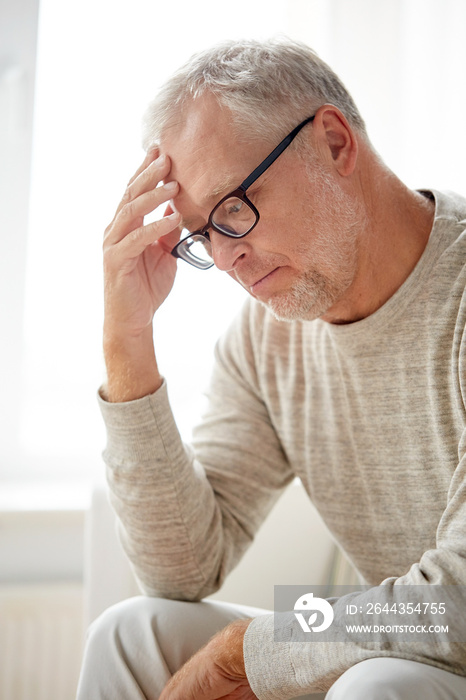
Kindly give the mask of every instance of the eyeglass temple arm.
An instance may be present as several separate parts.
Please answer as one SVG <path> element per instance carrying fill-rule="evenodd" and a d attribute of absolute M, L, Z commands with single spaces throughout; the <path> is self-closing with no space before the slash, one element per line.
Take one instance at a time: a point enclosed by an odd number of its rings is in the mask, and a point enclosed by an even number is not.
<path fill-rule="evenodd" d="M 289 133 L 278 145 L 241 184 L 238 189 L 242 190 L 243 192 L 247 190 L 260 175 L 273 163 L 290 144 L 305 125 L 314 120 L 315 114 L 302 122 Z"/>

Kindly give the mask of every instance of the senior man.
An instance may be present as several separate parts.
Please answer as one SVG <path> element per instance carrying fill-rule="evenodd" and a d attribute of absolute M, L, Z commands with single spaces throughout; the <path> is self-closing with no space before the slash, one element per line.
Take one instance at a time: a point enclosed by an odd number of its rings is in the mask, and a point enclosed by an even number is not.
<path fill-rule="evenodd" d="M 402 586 L 466 584 L 466 366 L 465 362 L 466 200 L 451 193 L 409 190 L 384 164 L 369 141 L 362 118 L 341 81 L 308 47 L 289 41 L 224 43 L 196 56 L 174 75 L 149 107 L 145 124 L 147 157 L 129 185 L 104 239 L 105 305 L 104 346 L 108 377 L 100 399 L 108 434 L 106 458 L 112 502 L 119 518 L 122 541 L 146 595 L 110 609 L 90 628 L 78 697 L 141 699 L 286 698 L 324 692 L 328 700 L 408 699 L 455 700 L 466 697 L 465 644 L 410 642 L 375 635 L 370 642 L 274 641 L 273 614 L 201 600 L 218 588 L 250 544 L 258 528 L 285 486 L 297 475 L 334 536 L 371 587 L 382 583 L 389 597 Z M 189 446 L 182 443 L 168 404 L 165 382 L 155 359 L 153 318 L 174 284 L 178 258 L 203 270 L 214 264 L 238 281 L 251 296 L 218 345 L 206 412 Z M 144 225 L 144 216 L 165 202 L 166 216 Z"/>

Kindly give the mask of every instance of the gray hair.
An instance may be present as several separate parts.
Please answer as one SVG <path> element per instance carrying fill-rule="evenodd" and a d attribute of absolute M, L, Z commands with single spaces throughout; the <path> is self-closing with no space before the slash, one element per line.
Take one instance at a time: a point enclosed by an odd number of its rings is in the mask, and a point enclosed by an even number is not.
<path fill-rule="evenodd" d="M 230 109 L 237 138 L 244 140 L 259 138 L 277 142 L 300 121 L 313 114 L 325 103 L 330 103 L 339 108 L 351 126 L 367 137 L 364 122 L 352 98 L 339 78 L 325 62 L 311 49 L 302 43 L 280 38 L 261 42 L 253 40 L 222 42 L 212 48 L 196 54 L 165 83 L 147 109 L 143 122 L 143 145 L 146 150 L 157 141 L 166 129 L 183 125 L 189 103 L 207 93 L 213 96 L 221 106 Z"/>

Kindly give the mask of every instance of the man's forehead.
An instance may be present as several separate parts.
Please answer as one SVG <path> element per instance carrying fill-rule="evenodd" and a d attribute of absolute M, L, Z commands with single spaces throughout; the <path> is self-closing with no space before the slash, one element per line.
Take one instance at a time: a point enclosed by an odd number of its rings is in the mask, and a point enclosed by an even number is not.
<path fill-rule="evenodd" d="M 200 206 L 213 204 L 225 194 L 237 188 L 243 179 L 243 167 L 233 168 L 218 155 L 218 157 L 206 156 L 199 152 L 192 154 L 192 161 L 190 158 L 191 154 L 185 153 L 181 159 L 172 151 L 166 150 L 172 161 L 172 168 L 167 179 L 175 179 L 183 189 L 190 192 Z M 241 166 L 241 160 L 238 165 Z"/>
<path fill-rule="evenodd" d="M 222 149 L 216 148 L 214 141 L 204 144 L 178 141 L 176 145 L 161 142 L 161 151 L 170 157 L 172 167 L 167 179 L 175 179 L 184 188 L 192 192 L 199 204 L 207 203 L 236 188 L 244 178 L 244 162 L 236 148 L 226 154 Z"/>
<path fill-rule="evenodd" d="M 238 143 L 232 124 L 232 117 L 230 111 L 220 106 L 211 96 L 195 101 L 186 111 L 182 125 L 166 132 L 161 140 L 161 151 L 169 155 L 172 162 L 172 170 L 169 177 L 173 177 L 183 186 L 195 189 L 196 199 L 200 203 L 209 203 L 236 188 L 249 173 L 248 167 L 253 168 L 256 164 L 253 154 L 255 149 L 250 144 Z"/>

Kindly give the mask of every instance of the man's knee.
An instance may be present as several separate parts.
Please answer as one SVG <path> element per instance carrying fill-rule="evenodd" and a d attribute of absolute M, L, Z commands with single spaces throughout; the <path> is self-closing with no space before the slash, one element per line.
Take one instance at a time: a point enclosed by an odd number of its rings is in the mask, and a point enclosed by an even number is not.
<path fill-rule="evenodd" d="M 466 696 L 466 677 L 421 662 L 391 657 L 378 657 L 358 663 L 343 674 L 327 693 L 326 700 L 410 700 L 417 697 L 426 700 L 463 700 Z"/>
<path fill-rule="evenodd" d="M 411 700 L 416 697 L 422 697 L 418 693 L 421 689 L 423 684 L 422 671 L 425 665 L 401 659 L 393 658 L 374 658 L 359 663 L 352 667 L 341 676 L 331 688 L 326 696 L 326 700 Z"/>
<path fill-rule="evenodd" d="M 92 623 L 88 632 L 77 696 L 78 700 L 90 698 L 105 698 L 116 697 L 157 699 L 174 669 L 164 657 L 163 644 L 167 642 L 169 624 L 172 617 L 177 615 L 178 606 L 183 604 L 166 600 L 141 596 L 129 599 L 108 609 Z"/>
<path fill-rule="evenodd" d="M 96 658 L 114 657 L 127 658 L 134 657 L 135 653 L 151 657 L 162 657 L 166 667 L 172 674 L 214 634 L 240 615 L 233 606 L 225 606 L 212 601 L 191 602 L 151 597 L 141 596 L 126 600 L 108 609 L 92 623 L 88 631 L 87 648 Z"/>
<path fill-rule="evenodd" d="M 125 649 L 138 647 L 143 638 L 148 636 L 144 630 L 165 601 L 159 599 L 140 596 L 128 599 L 109 608 L 103 613 L 90 625 L 87 635 L 87 648 L 92 649 L 92 653 L 100 657 L 116 648 L 124 653 Z"/>

